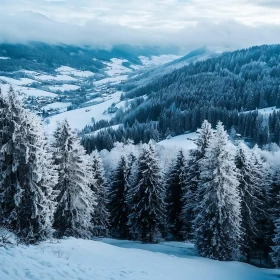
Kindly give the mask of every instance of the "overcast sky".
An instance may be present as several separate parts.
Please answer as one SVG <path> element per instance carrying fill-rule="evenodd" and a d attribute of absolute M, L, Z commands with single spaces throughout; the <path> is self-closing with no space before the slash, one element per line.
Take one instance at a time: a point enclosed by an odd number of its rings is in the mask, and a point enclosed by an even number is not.
<path fill-rule="evenodd" d="M 207 46 L 215 49 L 224 48 L 236 48 L 259 44 L 280 43 L 280 0 L 0 0 L 0 40 L 4 41 L 19 42 L 31 40 L 37 40 L 54 43 L 88 44 L 102 47 L 120 43 L 148 45 L 175 45 L 185 49 L 192 49 L 198 47 Z"/>

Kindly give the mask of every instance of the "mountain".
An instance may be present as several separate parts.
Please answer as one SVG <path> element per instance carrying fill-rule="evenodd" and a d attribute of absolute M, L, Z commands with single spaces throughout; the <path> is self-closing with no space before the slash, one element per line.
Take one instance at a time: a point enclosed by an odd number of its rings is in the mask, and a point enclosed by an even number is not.
<path fill-rule="evenodd" d="M 249 143 L 263 145 L 274 142 L 279 144 L 278 130 L 280 117 L 278 112 L 274 110 L 272 115 L 259 113 L 257 109 L 272 107 L 280 108 L 280 45 L 264 45 L 222 54 L 202 61 L 197 60 L 192 63 L 156 79 L 147 84 L 134 88 L 121 96 L 126 105 L 111 121 L 111 125 L 123 124 L 116 130 L 102 131 L 85 140 L 89 151 L 94 145 L 101 149 L 108 146 L 101 144 L 106 137 L 120 141 L 130 138 L 137 143 L 153 139 L 157 141 L 162 140 L 169 136 L 173 136 L 194 131 L 200 126 L 203 120 L 208 119 L 214 126 L 220 119 L 227 129 L 243 136 Z M 88 134 L 94 127 L 88 127 L 83 133 Z M 96 126 L 100 129 L 100 125 Z"/>
<path fill-rule="evenodd" d="M 112 100 L 119 101 L 119 95 L 117 91 L 121 90 L 123 82 L 137 73 L 143 72 L 156 66 L 173 60 L 178 58 L 177 50 L 155 48 L 149 47 L 136 47 L 125 45 L 117 45 L 107 50 L 95 49 L 88 47 L 81 47 L 66 45 L 53 45 L 37 42 L 31 42 L 27 44 L 0 44 L 0 84 L 3 91 L 7 91 L 10 85 L 25 98 L 27 107 L 46 118 L 67 111 L 87 107 Z M 107 109 L 113 102 L 110 103 L 102 112 Z M 80 125 L 76 128 L 82 129 L 84 127 Z"/>
<path fill-rule="evenodd" d="M 203 48 L 192 51 L 186 55 L 172 61 L 159 66 L 148 71 L 144 71 L 144 72 L 137 75 L 128 80 L 124 85 L 124 90 L 129 91 L 136 88 L 141 87 L 148 84 L 161 78 L 165 75 L 190 64 L 190 63 L 194 63 L 198 61 L 203 61 L 209 58 L 218 56 L 221 53 L 207 50 L 206 48 Z"/>

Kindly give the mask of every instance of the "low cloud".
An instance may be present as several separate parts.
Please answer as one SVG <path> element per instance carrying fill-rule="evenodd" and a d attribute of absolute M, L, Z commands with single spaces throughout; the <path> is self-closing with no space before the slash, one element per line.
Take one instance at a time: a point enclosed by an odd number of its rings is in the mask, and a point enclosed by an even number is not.
<path fill-rule="evenodd" d="M 40 41 L 48 43 L 59 43 L 81 45 L 88 45 L 101 48 L 108 48 L 116 44 L 124 44 L 158 46 L 168 47 L 173 46 L 179 47 L 184 51 L 204 46 L 215 49 L 235 49 L 254 45 L 279 43 L 280 33 L 280 22 L 278 6 L 280 6 L 280 0 L 228 0 L 225 6 L 223 0 L 151 0 L 143 4 L 143 0 L 116 0 L 112 1 L 94 0 L 1 0 L 0 17 L 0 42 L 23 43 L 30 41 Z"/>
<path fill-rule="evenodd" d="M 278 43 L 280 36 L 280 25 L 264 25 L 256 27 L 248 26 L 232 20 L 215 23 L 208 20 L 203 20 L 193 26 L 172 30 L 159 27 L 144 27 L 137 29 L 119 25 L 101 22 L 97 20 L 91 20 L 82 26 L 74 25 L 67 23 L 60 23 L 40 14 L 27 12 L 23 12 L 16 15 L 2 16 L 0 19 L 0 42 L 23 43 L 30 41 L 40 41 L 48 43 L 59 43 L 81 45 L 88 45 L 101 48 L 109 48 L 113 45 L 118 44 L 145 45 L 156 46 L 176 46 L 185 51 L 204 46 L 215 49 L 232 49 L 251 46 L 251 45 L 270 44 Z"/>
<path fill-rule="evenodd" d="M 278 0 L 255 0 L 254 3 L 256 5 L 258 5 L 271 8 L 280 8 L 280 1 Z"/>

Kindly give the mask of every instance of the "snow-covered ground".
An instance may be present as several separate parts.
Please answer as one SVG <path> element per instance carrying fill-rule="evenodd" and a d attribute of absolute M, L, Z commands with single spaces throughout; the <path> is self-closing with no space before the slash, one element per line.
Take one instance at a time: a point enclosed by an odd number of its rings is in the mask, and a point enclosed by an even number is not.
<path fill-rule="evenodd" d="M 123 75 L 123 74 L 132 72 L 132 70 L 124 66 L 123 65 L 124 62 L 128 62 L 128 60 L 124 59 L 122 59 L 112 58 L 110 62 L 105 63 L 107 66 L 107 70 L 105 71 L 109 76 L 114 77 L 119 75 Z"/>
<path fill-rule="evenodd" d="M 20 92 L 27 96 L 42 97 L 53 97 L 51 98 L 57 97 L 57 94 L 34 88 L 29 87 L 19 86 L 11 84 L 0 84 L 0 86 L 3 91 L 3 93 L 8 92 L 8 91 L 11 85 L 16 92 Z"/>
<path fill-rule="evenodd" d="M 106 84 L 113 84 L 115 85 L 121 83 L 121 82 L 126 80 L 128 79 L 128 75 L 120 75 L 113 77 L 105 78 L 101 80 L 95 81 L 94 84 L 96 86 L 98 86 Z"/>
<path fill-rule="evenodd" d="M 62 85 L 58 85 L 49 87 L 50 90 L 54 91 L 58 91 L 58 90 L 62 92 L 67 91 L 73 91 L 81 88 L 80 87 L 80 86 L 68 84 L 64 84 Z"/>
<path fill-rule="evenodd" d="M 197 137 L 196 133 L 194 132 L 195 133 L 190 133 L 177 136 L 173 137 L 169 139 L 164 140 L 158 143 L 158 145 L 165 147 L 167 149 L 178 150 L 182 149 L 188 151 L 186 150 L 194 149 L 196 146 L 194 142 L 194 141 Z"/>
<path fill-rule="evenodd" d="M 66 75 L 74 76 L 75 77 L 81 77 L 85 78 L 90 77 L 94 75 L 94 73 L 90 71 L 83 71 L 79 70 L 66 66 L 62 66 L 58 68 L 57 67 L 56 71 L 61 74 Z"/>
<path fill-rule="evenodd" d="M 275 106 L 273 107 L 269 107 L 261 109 L 259 109 L 248 111 L 242 112 L 242 114 L 247 113 L 251 113 L 257 111 L 259 111 L 257 112 L 265 116 L 270 116 L 268 115 L 273 113 L 273 111 L 278 112 L 280 109 L 275 107 Z"/>
<path fill-rule="evenodd" d="M 28 85 L 34 82 L 34 80 L 26 78 L 22 78 L 18 80 L 17 79 L 9 78 L 11 77 L 0 76 L 0 80 L 4 81 L 14 86 L 16 85 L 17 86 L 21 86 Z"/>
<path fill-rule="evenodd" d="M 7 280 L 95 280 L 171 280 L 173 279 L 180 280 L 269 280 L 276 279 L 278 271 L 259 269 L 249 265 L 236 262 L 221 262 L 197 257 L 192 244 L 186 243 L 166 242 L 162 244 L 156 244 L 152 245 L 126 241 L 120 241 L 107 239 L 99 241 L 83 240 L 71 238 L 57 243 L 52 243 L 46 242 L 36 246 L 21 246 L 5 249 L 0 247 L 0 280 Z"/>
<path fill-rule="evenodd" d="M 61 121 L 67 119 L 72 128 L 81 130 L 87 125 L 91 125 L 93 117 L 97 121 L 104 119 L 104 120 L 108 120 L 112 118 L 114 114 L 103 114 L 113 103 L 119 102 L 122 92 L 118 91 L 113 94 L 109 99 L 102 103 L 87 107 L 65 112 L 48 118 L 49 122 L 47 126 L 47 131 L 51 132 L 55 129 L 57 121 Z"/>
<path fill-rule="evenodd" d="M 58 110 L 65 111 L 67 108 L 68 107 L 72 105 L 72 103 L 70 102 L 64 102 L 66 103 L 60 102 L 56 102 L 49 104 L 41 108 L 44 110 L 48 110 L 53 109 L 53 110 L 57 109 Z"/>
<path fill-rule="evenodd" d="M 143 65 L 149 67 L 153 66 L 157 66 L 168 63 L 169 62 L 173 61 L 179 58 L 180 58 L 180 56 L 174 55 L 161 55 L 159 56 L 153 56 L 149 57 L 143 56 L 139 56 L 140 59 Z"/>

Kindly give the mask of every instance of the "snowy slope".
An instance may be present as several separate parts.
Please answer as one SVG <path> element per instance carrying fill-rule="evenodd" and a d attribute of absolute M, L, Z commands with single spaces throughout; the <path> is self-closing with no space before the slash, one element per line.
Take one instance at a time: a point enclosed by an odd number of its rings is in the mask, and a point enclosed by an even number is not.
<path fill-rule="evenodd" d="M 105 242 L 85 240 L 79 240 L 73 238 L 64 240 L 59 243 L 43 243 L 37 246 L 32 246 L 26 247 L 22 246 L 6 249 L 0 247 L 0 280 L 71 280 L 75 279 L 84 280 L 121 280 L 125 279 L 132 280 L 169 280 L 173 279 L 180 280 L 263 280 L 277 279 L 267 271 L 244 264 L 236 262 L 221 262 L 195 257 L 192 244 L 185 243 L 167 243 L 156 245 L 146 245 L 127 241 L 103 240 Z"/>
<path fill-rule="evenodd" d="M 274 105 L 274 107 L 269 107 L 261 109 L 259 109 L 248 111 L 243 112 L 240 114 L 252 113 L 256 111 L 258 111 L 258 113 L 262 114 L 260 115 L 268 116 L 274 112 L 274 111 L 277 112 L 280 110 L 278 107 L 277 109 Z"/>
<path fill-rule="evenodd" d="M 73 129 L 79 129 L 79 130 L 83 129 L 87 125 L 91 125 L 93 117 L 97 121 L 104 119 L 104 120 L 108 120 L 112 118 L 114 114 L 103 114 L 113 103 L 118 103 L 122 92 L 119 91 L 113 94 L 109 99 L 102 103 L 87 107 L 65 112 L 57 115 L 55 115 L 47 119 L 49 123 L 47 126 L 47 131 L 51 132 L 55 129 L 57 121 L 61 121 L 67 119 Z"/>
<path fill-rule="evenodd" d="M 114 77 L 120 75 L 122 75 L 126 73 L 131 73 L 132 71 L 131 69 L 124 66 L 123 67 L 123 63 L 128 62 L 130 62 L 129 61 L 125 59 L 121 59 L 113 58 L 109 61 L 111 62 L 105 62 L 105 63 L 107 66 L 107 70 L 105 71 L 109 76 Z"/>
<path fill-rule="evenodd" d="M 19 86 L 11 84 L 0 84 L 1 90 L 3 90 L 3 93 L 9 92 L 8 91 L 11 85 L 16 92 L 20 92 L 27 96 L 40 97 L 48 97 L 53 98 L 57 97 L 57 94 L 34 88 L 30 87 Z"/>
<path fill-rule="evenodd" d="M 158 145 L 165 147 L 167 149 L 174 149 L 178 150 L 182 149 L 188 151 L 186 150 L 194 149 L 196 146 L 194 142 L 194 141 L 197 137 L 196 133 L 194 132 L 195 133 L 190 133 L 177 136 L 173 137 L 169 139 L 164 140 L 158 143 Z"/>
<path fill-rule="evenodd" d="M 79 70 L 66 66 L 62 66 L 58 68 L 57 67 L 56 71 L 61 74 L 66 75 L 74 76 L 75 77 L 80 77 L 84 78 L 93 76 L 94 74 L 93 72 L 89 71 L 83 71 Z"/>

